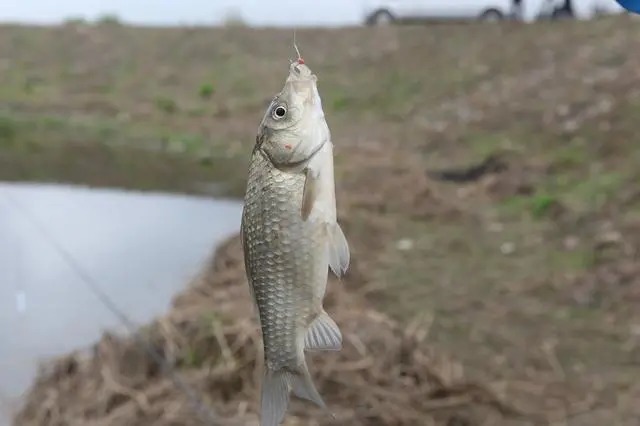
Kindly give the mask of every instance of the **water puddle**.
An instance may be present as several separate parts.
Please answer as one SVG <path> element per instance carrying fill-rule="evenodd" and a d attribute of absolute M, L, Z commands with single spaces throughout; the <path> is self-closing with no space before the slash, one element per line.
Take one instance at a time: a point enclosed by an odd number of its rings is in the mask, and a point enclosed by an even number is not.
<path fill-rule="evenodd" d="M 6 405 L 13 405 L 34 379 L 39 361 L 89 346 L 97 340 L 105 329 L 123 331 L 123 325 L 95 294 L 87 283 L 64 259 L 64 255 L 51 244 L 50 239 L 58 243 L 132 321 L 141 325 L 166 311 L 173 297 L 199 269 L 217 243 L 239 230 L 241 207 L 239 202 L 174 195 L 154 194 L 53 185 L 0 184 L 0 412 L 0 425 L 9 423 Z"/>

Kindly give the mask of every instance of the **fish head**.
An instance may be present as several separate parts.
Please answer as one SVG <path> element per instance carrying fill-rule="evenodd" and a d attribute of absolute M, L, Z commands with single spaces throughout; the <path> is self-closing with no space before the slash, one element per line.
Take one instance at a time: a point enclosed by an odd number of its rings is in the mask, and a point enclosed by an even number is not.
<path fill-rule="evenodd" d="M 293 167 L 304 164 L 330 139 L 329 130 L 325 119 L 321 101 L 317 87 L 317 77 L 303 61 L 297 60 L 290 65 L 289 73 L 283 88 L 274 98 L 265 113 L 259 128 L 257 141 L 261 149 L 275 166 L 280 168 Z"/>

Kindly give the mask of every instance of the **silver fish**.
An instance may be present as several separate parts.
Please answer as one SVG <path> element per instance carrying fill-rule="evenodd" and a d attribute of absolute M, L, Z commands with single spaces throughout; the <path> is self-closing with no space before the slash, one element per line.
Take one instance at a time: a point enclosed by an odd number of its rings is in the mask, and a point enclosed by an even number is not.
<path fill-rule="evenodd" d="M 337 276 L 343 276 L 349 265 L 350 255 L 347 241 L 337 221 L 333 163 L 333 145 L 317 88 L 317 79 L 302 59 L 292 62 L 284 87 L 267 109 L 260 125 L 250 163 L 242 217 L 241 234 L 245 260 L 245 267 L 251 293 L 257 308 L 263 339 L 265 368 L 261 393 L 261 426 L 278 426 L 285 417 L 291 391 L 297 396 L 311 401 L 326 410 L 326 405 L 314 385 L 305 360 L 305 351 L 341 350 L 342 338 L 339 328 L 324 310 L 323 302 L 330 268 Z"/>

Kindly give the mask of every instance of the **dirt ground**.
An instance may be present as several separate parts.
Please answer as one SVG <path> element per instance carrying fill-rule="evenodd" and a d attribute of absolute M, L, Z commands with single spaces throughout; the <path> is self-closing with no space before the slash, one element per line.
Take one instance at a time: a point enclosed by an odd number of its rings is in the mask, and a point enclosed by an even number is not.
<path fill-rule="evenodd" d="M 340 425 L 637 425 L 640 418 L 640 210 L 638 118 L 640 111 L 640 28 L 633 19 L 622 17 L 579 22 L 298 31 L 298 40 L 308 64 L 316 71 L 335 145 L 339 217 L 352 248 L 353 266 L 342 282 L 330 282 L 327 308 L 344 332 L 346 344 L 342 353 L 314 356 L 311 371 Z M 75 23 L 57 29 L 0 27 L 0 90 L 5 108 L 0 111 L 0 178 L 74 181 L 199 193 L 211 181 L 224 181 L 226 195 L 241 195 L 248 157 L 265 103 L 281 86 L 291 52 L 291 31 L 251 29 L 137 29 L 111 25 L 94 26 Z M 218 249 L 200 277 L 177 297 L 171 311 L 141 332 L 215 412 L 221 424 L 255 425 L 260 344 L 248 296 L 238 241 L 236 237 Z M 108 335 L 88 354 L 72 354 L 45 367 L 16 420 L 16 425 L 201 425 L 180 389 L 144 354 L 134 340 Z M 330 424 L 330 418 L 296 400 L 287 424 Z"/>

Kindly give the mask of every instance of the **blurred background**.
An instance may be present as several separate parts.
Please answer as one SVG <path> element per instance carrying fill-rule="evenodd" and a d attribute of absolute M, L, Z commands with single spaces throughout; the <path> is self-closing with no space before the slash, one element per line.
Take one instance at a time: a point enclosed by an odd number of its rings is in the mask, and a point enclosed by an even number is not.
<path fill-rule="evenodd" d="M 316 74 L 334 144 L 339 218 L 352 249 L 352 266 L 344 279 L 330 282 L 325 306 L 345 334 L 342 352 L 313 355 L 310 369 L 319 389 L 341 425 L 640 425 L 640 139 L 640 74 L 640 22 L 612 0 L 406 0 L 336 1 L 166 1 L 29 0 L 1 6 L 0 18 L 0 425 L 257 425 L 261 340 L 248 292 L 238 234 L 249 157 L 264 110 L 285 80 L 293 50 L 293 28 L 305 61 Z M 306 403 L 293 400 L 286 425 L 329 425 L 332 420 Z M 214 412 L 203 417 L 194 406 Z"/>

